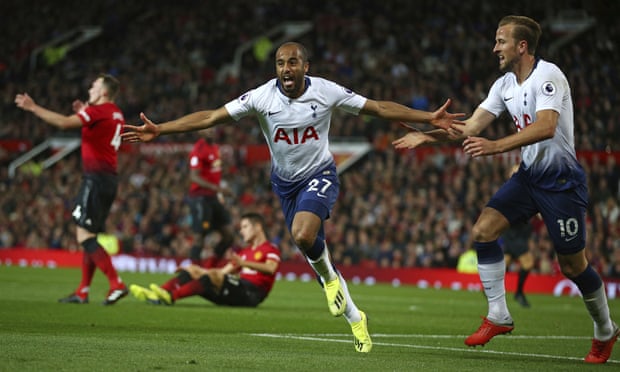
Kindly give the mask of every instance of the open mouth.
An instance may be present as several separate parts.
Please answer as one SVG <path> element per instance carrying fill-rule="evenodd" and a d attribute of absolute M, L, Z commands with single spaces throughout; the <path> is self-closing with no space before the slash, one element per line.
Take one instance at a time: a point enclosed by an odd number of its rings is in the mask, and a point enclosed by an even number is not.
<path fill-rule="evenodd" d="M 292 77 L 288 76 L 283 76 L 282 78 L 282 82 L 283 88 L 288 89 L 292 89 L 294 85 L 294 81 Z"/>

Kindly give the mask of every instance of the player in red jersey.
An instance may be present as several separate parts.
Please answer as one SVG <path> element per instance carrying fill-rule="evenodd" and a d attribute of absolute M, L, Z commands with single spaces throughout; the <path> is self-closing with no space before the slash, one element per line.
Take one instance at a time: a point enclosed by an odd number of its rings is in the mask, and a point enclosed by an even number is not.
<path fill-rule="evenodd" d="M 164 304 L 171 305 L 181 298 L 198 295 L 218 305 L 256 307 L 267 297 L 273 286 L 280 261 L 280 252 L 277 247 L 267 240 L 263 217 L 256 213 L 247 213 L 242 216 L 240 222 L 240 234 L 248 246 L 232 256 L 231 260 L 223 268 L 204 268 L 194 264 L 178 270 L 177 275 L 161 286 L 152 283 L 149 289 L 134 284 L 130 286 L 131 293 L 140 300 L 155 304 Z"/>
<path fill-rule="evenodd" d="M 194 264 L 200 265 L 205 237 L 212 232 L 217 231 L 221 238 L 214 248 L 214 254 L 205 262 L 204 267 L 217 267 L 234 240 L 230 214 L 223 203 L 223 196 L 230 194 L 230 190 L 222 185 L 222 161 L 219 147 L 214 140 L 214 129 L 206 129 L 199 132 L 204 136 L 197 141 L 189 155 L 190 175 L 189 202 L 192 218 L 193 244 L 190 253 L 190 258 Z"/>
<path fill-rule="evenodd" d="M 110 288 L 103 304 L 110 305 L 127 295 L 128 291 L 112 264 L 110 256 L 97 241 L 97 233 L 103 231 L 108 214 L 117 191 L 117 152 L 121 144 L 121 135 L 125 122 L 122 112 L 114 102 L 120 87 L 118 80 L 110 75 L 102 74 L 94 80 L 89 90 L 89 99 L 87 103 L 77 100 L 72 103 L 74 114 L 68 116 L 47 109 L 39 105 L 26 93 L 16 95 L 15 102 L 18 107 L 31 112 L 49 124 L 62 129 L 81 129 L 82 142 L 81 147 L 83 178 L 72 214 L 76 226 L 76 238 L 84 250 L 82 266 L 82 279 L 76 291 L 66 297 L 60 299 L 59 302 L 84 304 L 88 303 L 89 288 L 96 268 L 100 269 L 108 279 Z"/>

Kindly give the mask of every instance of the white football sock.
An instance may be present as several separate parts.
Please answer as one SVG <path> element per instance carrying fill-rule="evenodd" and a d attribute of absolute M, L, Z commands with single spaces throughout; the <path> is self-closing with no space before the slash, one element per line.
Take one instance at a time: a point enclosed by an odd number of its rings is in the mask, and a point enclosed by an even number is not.
<path fill-rule="evenodd" d="M 505 295 L 505 264 L 504 259 L 498 262 L 487 264 L 478 264 L 479 277 L 480 277 L 488 303 L 488 310 L 487 319 L 497 324 L 507 324 L 512 323 L 512 318 L 507 307 Z"/>
<path fill-rule="evenodd" d="M 613 322 L 611 321 L 609 309 L 605 291 L 605 287 L 603 284 L 599 289 L 592 293 L 583 296 L 583 300 L 594 324 L 594 338 L 603 341 L 609 340 L 612 335 L 614 330 Z"/>
<path fill-rule="evenodd" d="M 315 261 L 307 257 L 307 260 L 317 273 L 323 280 L 323 282 L 330 281 L 336 278 L 337 274 L 331 262 L 330 258 L 329 251 L 326 244 L 324 244 L 324 249 L 319 259 Z"/>
<path fill-rule="evenodd" d="M 361 317 L 359 310 L 353 301 L 348 290 L 348 287 L 344 278 L 339 272 L 336 272 L 331 262 L 327 245 L 325 245 L 325 248 L 321 256 L 318 260 L 314 261 L 307 257 L 306 256 L 308 262 L 318 274 L 323 282 L 332 280 L 338 276 L 340 280 L 340 284 L 344 293 L 346 300 L 346 304 L 345 311 L 343 315 L 349 323 L 361 321 Z"/>
<path fill-rule="evenodd" d="M 355 322 L 359 322 L 361 319 L 361 315 L 359 312 L 359 310 L 353 301 L 348 290 L 348 286 L 347 286 L 346 282 L 340 273 L 338 273 L 340 279 L 340 283 L 344 293 L 346 300 L 346 304 L 345 311 L 343 315 L 349 323 Z"/>

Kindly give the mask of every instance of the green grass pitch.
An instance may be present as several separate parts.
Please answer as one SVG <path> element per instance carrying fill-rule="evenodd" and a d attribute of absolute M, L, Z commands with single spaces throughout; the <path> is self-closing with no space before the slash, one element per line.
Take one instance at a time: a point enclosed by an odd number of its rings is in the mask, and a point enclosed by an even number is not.
<path fill-rule="evenodd" d="M 0 266 L 0 371 L 337 371 L 545 371 L 620 370 L 620 342 L 615 348 L 609 362 L 602 366 L 590 366 L 581 362 L 591 345 L 592 323 L 580 298 L 530 295 L 531 309 L 520 308 L 509 293 L 508 299 L 516 327 L 511 335 L 498 336 L 484 347 L 466 348 L 463 339 L 480 325 L 480 316 L 486 315 L 486 303 L 482 293 L 383 285 L 348 285 L 358 306 L 368 314 L 374 349 L 368 354 L 355 353 L 349 326 L 343 318 L 333 318 L 329 313 L 322 293 L 316 283 L 278 281 L 266 302 L 256 309 L 240 309 L 215 306 L 198 297 L 183 300 L 170 307 L 147 305 L 129 296 L 113 306 L 100 306 L 107 289 L 107 280 L 97 271 L 88 305 L 60 304 L 56 300 L 72 291 L 80 279 L 79 269 L 24 268 Z M 164 282 L 168 275 L 121 273 L 125 282 L 145 285 Z M 620 321 L 620 300 L 610 300 L 612 317 Z"/>

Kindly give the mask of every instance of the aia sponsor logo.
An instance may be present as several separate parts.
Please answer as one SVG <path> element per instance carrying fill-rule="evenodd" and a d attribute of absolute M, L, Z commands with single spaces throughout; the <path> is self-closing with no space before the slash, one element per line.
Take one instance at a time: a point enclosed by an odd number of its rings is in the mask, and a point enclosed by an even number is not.
<path fill-rule="evenodd" d="M 274 135 L 273 142 L 276 143 L 283 141 L 290 145 L 303 144 L 310 140 L 314 140 L 318 141 L 319 137 L 318 133 L 313 126 L 310 126 L 305 128 L 295 128 L 291 129 L 279 128 L 276 131 Z"/>

